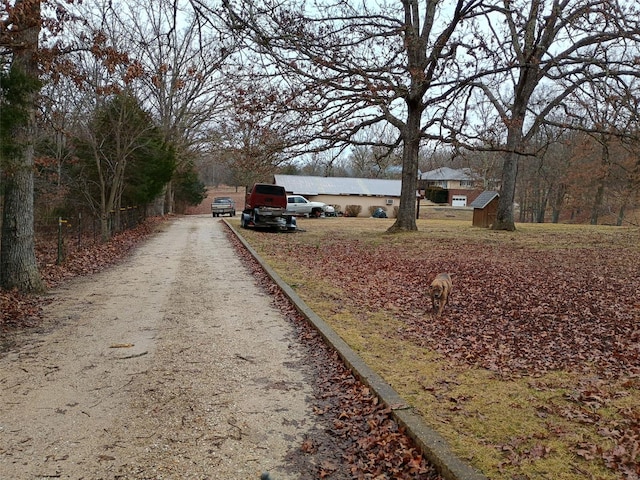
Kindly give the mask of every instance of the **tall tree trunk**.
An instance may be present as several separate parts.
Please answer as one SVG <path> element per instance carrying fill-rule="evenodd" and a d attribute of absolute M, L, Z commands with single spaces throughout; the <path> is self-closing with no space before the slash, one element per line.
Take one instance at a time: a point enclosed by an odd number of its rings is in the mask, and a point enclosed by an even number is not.
<path fill-rule="evenodd" d="M 623 199 L 623 202 L 620 207 L 618 213 L 616 221 L 616 226 L 622 226 L 627 205 L 627 201 Z"/>
<path fill-rule="evenodd" d="M 109 213 L 105 210 L 101 210 L 100 217 L 100 237 L 102 242 L 105 243 L 109 240 L 111 228 L 110 227 L 110 222 Z"/>
<path fill-rule="evenodd" d="M 552 223 L 558 223 L 560 215 L 561 208 L 565 198 L 566 192 L 567 187 L 565 183 L 561 183 L 557 185 L 555 193 L 553 197 L 554 199 L 552 207 Z"/>
<path fill-rule="evenodd" d="M 30 0 L 16 0 L 13 19 L 17 26 L 14 41 L 17 46 L 12 52 L 11 73 L 15 78 L 23 78 L 23 82 L 12 81 L 12 88 L 19 89 L 21 115 L 15 121 L 8 132 L 3 132 L 3 143 L 10 143 L 3 146 L 3 156 L 10 152 L 9 158 L 5 158 L 6 167 L 3 171 L 5 188 L 0 256 L 0 285 L 4 288 L 15 288 L 27 292 L 39 292 L 45 288 L 39 273 L 35 253 L 34 226 L 34 150 L 36 99 L 39 91 L 38 42 L 40 27 L 40 1 Z"/>
<path fill-rule="evenodd" d="M 602 178 L 598 184 L 591 209 L 590 222 L 591 225 L 597 225 L 598 223 L 600 207 L 601 207 L 604 196 L 604 186 Z"/>
<path fill-rule="evenodd" d="M 639 196 L 640 178 L 640 158 L 638 158 L 635 163 L 627 178 L 627 186 L 625 194 L 623 194 L 623 201 L 620 207 L 616 224 L 618 226 L 622 226 L 626 210 L 629 205 L 637 204 L 637 200 Z"/>
<path fill-rule="evenodd" d="M 524 141 L 522 132 L 527 101 L 522 97 L 517 100 L 518 105 L 514 106 L 512 120 L 508 123 L 507 148 L 504 159 L 502 172 L 500 194 L 496 216 L 496 220 L 493 225 L 493 230 L 515 231 L 515 227 L 513 205 L 515 197 L 519 157 L 524 148 Z"/>
<path fill-rule="evenodd" d="M 590 220 L 591 225 L 598 225 L 599 214 L 604 198 L 605 184 L 611 172 L 611 165 L 608 144 L 608 139 L 603 136 L 601 142 L 602 149 L 601 158 L 601 162 L 602 172 L 598 179 L 594 200 L 592 206 Z"/>
<path fill-rule="evenodd" d="M 528 193 L 527 189 L 521 186 L 519 195 L 518 196 L 519 209 L 518 220 L 521 224 L 526 222 L 526 217 L 528 210 L 529 206 Z"/>
<path fill-rule="evenodd" d="M 505 156 L 502 173 L 500 194 L 496 216 L 496 219 L 493 225 L 493 230 L 499 230 L 514 231 L 515 229 L 513 206 L 515 195 L 515 190 L 518 167 L 518 154 L 514 151 L 510 151 Z"/>
<path fill-rule="evenodd" d="M 1 266 L 2 287 L 6 289 L 16 288 L 25 292 L 39 292 L 43 290 L 44 286 L 39 273 L 35 252 L 34 227 L 34 205 L 33 148 L 31 147 L 22 153 L 23 159 L 22 165 L 12 168 L 10 172 L 4 172 L 5 196 L 3 214 L 2 231 Z"/>
<path fill-rule="evenodd" d="M 538 191 L 538 200 L 537 205 L 538 203 L 536 214 L 536 220 L 535 218 L 536 223 L 544 223 L 545 219 L 545 215 L 549 196 L 549 192 L 545 189 L 541 187 Z"/>
<path fill-rule="evenodd" d="M 166 186 L 164 200 L 165 198 L 165 205 L 164 211 L 168 214 L 176 213 L 175 212 L 174 192 L 173 185 L 173 180 L 171 180 Z M 251 187 L 252 183 L 247 183 L 247 188 Z"/>
<path fill-rule="evenodd" d="M 95 141 L 94 140 L 93 147 L 94 160 L 96 164 L 96 170 L 98 175 L 100 198 L 99 212 L 100 222 L 100 238 L 103 243 L 107 242 L 110 238 L 110 227 L 109 210 L 107 206 L 107 180 L 102 167 L 101 154 L 98 149 Z"/>
<path fill-rule="evenodd" d="M 411 231 L 417 231 L 416 216 L 416 212 L 417 198 L 416 194 L 418 185 L 417 172 L 418 174 L 418 157 L 420 141 L 420 130 L 421 110 L 416 106 L 409 105 L 407 118 L 408 120 L 404 132 L 402 180 L 401 185 L 400 207 L 395 222 L 388 230 L 388 232 Z"/>

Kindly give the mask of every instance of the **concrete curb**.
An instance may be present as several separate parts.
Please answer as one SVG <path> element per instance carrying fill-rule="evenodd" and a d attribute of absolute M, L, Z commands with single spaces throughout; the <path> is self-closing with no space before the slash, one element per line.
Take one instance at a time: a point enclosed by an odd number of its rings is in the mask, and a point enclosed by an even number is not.
<path fill-rule="evenodd" d="M 485 476 L 463 462 L 452 453 L 445 439 L 435 431 L 426 425 L 422 417 L 406 404 L 402 397 L 362 360 L 335 332 L 331 327 L 310 308 L 304 302 L 289 285 L 284 282 L 279 276 L 238 233 L 228 222 L 224 220 L 240 241 L 266 272 L 292 302 L 297 310 L 318 330 L 328 344 L 334 348 L 345 363 L 359 380 L 375 392 L 382 402 L 391 407 L 393 415 L 397 422 L 406 429 L 407 434 L 414 440 L 425 456 L 438 470 L 441 475 L 447 480 L 488 480 Z"/>

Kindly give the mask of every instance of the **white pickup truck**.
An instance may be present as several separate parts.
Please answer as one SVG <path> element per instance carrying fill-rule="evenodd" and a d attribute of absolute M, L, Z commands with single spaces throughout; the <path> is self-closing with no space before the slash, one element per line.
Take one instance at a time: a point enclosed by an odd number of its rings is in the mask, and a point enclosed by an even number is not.
<path fill-rule="evenodd" d="M 227 214 L 230 216 L 236 216 L 235 202 L 232 198 L 228 197 L 215 197 L 211 205 L 212 213 L 212 217 L 217 217 L 221 215 Z"/>
<path fill-rule="evenodd" d="M 294 215 L 301 216 L 317 217 L 326 216 L 331 216 L 335 215 L 335 208 L 322 202 L 313 202 L 300 195 L 287 195 L 287 212 Z"/>

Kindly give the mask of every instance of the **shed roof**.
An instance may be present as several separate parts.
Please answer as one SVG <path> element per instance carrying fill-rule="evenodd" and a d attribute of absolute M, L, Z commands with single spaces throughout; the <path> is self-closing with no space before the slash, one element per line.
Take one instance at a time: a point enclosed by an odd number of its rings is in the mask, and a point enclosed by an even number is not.
<path fill-rule="evenodd" d="M 486 207 L 494 198 L 499 197 L 499 193 L 495 191 L 484 191 L 469 205 L 474 208 L 479 208 L 481 209 Z"/>
<path fill-rule="evenodd" d="M 293 194 L 306 195 L 353 195 L 374 196 L 399 197 L 401 193 L 401 180 L 377 179 L 359 178 L 286 175 L 276 174 L 274 177 L 274 183 L 278 185 L 284 186 L 286 191 Z"/>
<path fill-rule="evenodd" d="M 477 176 L 469 168 L 457 169 L 453 169 L 449 167 L 442 167 L 426 172 L 421 173 L 419 177 L 422 180 L 435 181 L 458 180 L 476 180 Z"/>

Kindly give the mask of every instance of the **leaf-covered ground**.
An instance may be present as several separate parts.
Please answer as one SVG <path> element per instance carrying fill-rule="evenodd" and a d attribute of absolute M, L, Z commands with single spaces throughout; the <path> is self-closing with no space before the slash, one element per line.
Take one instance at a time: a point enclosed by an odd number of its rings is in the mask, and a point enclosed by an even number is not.
<path fill-rule="evenodd" d="M 588 248 L 526 248 L 501 243 L 487 245 L 442 238 L 422 246 L 406 242 L 405 248 L 395 242 L 374 242 L 333 232 L 322 239 L 320 249 L 316 238 L 313 245 L 305 245 L 304 234 L 269 236 L 269 252 L 305 269 L 317 279 L 321 279 L 340 291 L 340 301 L 362 311 L 364 315 L 381 310 L 391 311 L 406 324 L 403 335 L 461 362 L 499 372 L 536 374 L 559 369 L 612 377 L 640 375 L 640 237 L 637 248 L 611 248 L 604 245 Z M 429 283 L 439 272 L 449 272 L 453 279 L 453 295 L 441 318 L 432 317 L 426 290 Z"/>
<path fill-rule="evenodd" d="M 361 319 L 363 325 L 379 313 L 392 317 L 400 325 L 391 336 L 442 356 L 460 366 L 487 371 L 500 378 L 541 378 L 556 371 L 581 380 L 555 388 L 531 379 L 532 390 L 551 392 L 560 399 L 533 404 L 534 416 L 549 423 L 555 418 L 567 423 L 534 435 L 513 436 L 499 444 L 486 446 L 499 451 L 500 461 L 496 468 L 517 467 L 553 456 L 554 450 L 567 447 L 569 454 L 602 466 L 615 478 L 637 479 L 640 475 L 640 407 L 632 401 L 640 390 L 640 230 L 574 226 L 529 226 L 514 233 L 500 233 L 460 226 L 422 223 L 421 232 L 388 236 L 383 231 L 391 224 L 375 220 L 323 219 L 299 221 L 302 232 L 278 235 L 252 231 L 242 232 L 262 255 L 284 275 L 302 295 L 324 301 L 326 315 L 338 317 L 343 310 Z M 450 303 L 440 318 L 433 317 L 425 289 L 438 272 L 450 272 L 454 286 Z M 577 462 L 568 478 L 604 478 L 581 470 Z M 467 416 L 484 414 L 464 410 L 465 398 L 458 398 L 452 407 Z M 582 426 L 591 436 L 578 440 Z M 536 478 L 522 470 L 518 478 Z M 422 389 L 436 391 L 438 386 L 421 385 Z M 548 446 L 557 441 L 566 443 L 564 447 Z"/>
<path fill-rule="evenodd" d="M 336 354 L 325 345 L 319 333 L 313 330 L 243 248 L 239 248 L 259 282 L 271 295 L 296 328 L 309 353 L 308 361 L 316 373 L 313 386 L 315 391 L 314 408 L 322 428 L 304 442 L 289 460 L 292 472 L 303 473 L 303 478 L 322 478 L 339 480 L 356 479 L 400 479 L 443 480 L 434 467 L 422 456 L 406 433 L 393 419 L 390 408 L 380 403 L 377 397 L 350 372 Z M 153 233 L 164 219 L 154 218 L 137 228 L 115 236 L 110 243 L 102 244 L 86 243 L 83 248 L 75 248 L 72 244 L 67 246 L 65 262 L 56 266 L 56 240 L 39 242 L 37 253 L 41 273 L 48 287 L 54 287 L 74 277 L 92 274 L 120 261 L 128 255 L 134 247 Z M 0 290 L 0 349 L 5 342 L 10 345 L 11 335 L 2 335 L 9 332 L 37 326 L 41 320 L 41 307 L 47 300 L 47 296 L 27 295 Z"/>
<path fill-rule="evenodd" d="M 124 257 L 137 245 L 154 232 L 157 227 L 164 219 L 160 217 L 151 217 L 136 228 L 117 234 L 107 243 L 96 243 L 91 239 L 86 239 L 79 247 L 75 241 L 70 241 L 63 246 L 64 261 L 57 265 L 58 249 L 57 238 L 39 237 L 36 246 L 36 255 L 40 273 L 47 288 L 52 288 L 73 277 L 87 275 L 97 272 L 119 261 Z M 26 295 L 14 290 L 10 291 L 0 290 L 0 333 L 13 329 L 33 326 L 37 325 L 41 314 L 41 304 L 46 301 L 46 297 L 37 295 Z"/>
<path fill-rule="evenodd" d="M 307 360 L 315 370 L 315 380 L 312 385 L 315 391 L 314 412 L 326 422 L 325 430 L 316 432 L 301 445 L 300 455 L 312 453 L 323 458 L 316 467 L 317 478 L 338 479 L 346 478 L 357 479 L 398 479 L 443 480 L 433 465 L 426 460 L 403 429 L 394 420 L 390 407 L 380 403 L 378 397 L 346 367 L 335 351 L 329 349 L 319 333 L 315 331 L 239 242 L 234 235 L 230 234 L 230 239 L 262 287 L 273 296 L 274 302 L 293 324 L 309 353 Z M 290 459 L 292 463 L 305 463 L 294 458 Z"/>
<path fill-rule="evenodd" d="M 497 251 L 482 250 L 473 245 L 460 245 L 451 240 L 440 242 L 419 258 L 406 256 L 400 251 L 381 246 L 374 252 L 356 242 L 336 249 L 336 255 L 320 256 L 312 269 L 333 279 L 345 292 L 345 301 L 352 301 L 368 310 L 391 309 L 406 323 L 405 335 L 459 361 L 502 372 L 540 373 L 553 369 L 592 371 L 609 376 L 640 373 L 640 327 L 637 321 L 640 297 L 640 258 L 614 259 L 605 252 L 580 249 L 560 252 L 538 251 L 523 252 L 504 247 Z M 424 286 L 430 277 L 442 271 L 450 272 L 454 281 L 454 291 L 445 315 L 425 322 L 425 313 L 428 309 Z"/>
<path fill-rule="evenodd" d="M 501 441 L 489 440 L 489 433 L 478 441 L 498 453 L 496 478 L 561 478 L 528 473 L 527 466 L 548 461 L 564 443 L 573 459 L 570 478 L 615 478 L 636 479 L 640 477 L 640 388 L 640 232 L 636 230 L 576 227 L 522 226 L 516 234 L 490 233 L 484 230 L 428 224 L 417 234 L 385 235 L 386 221 L 359 222 L 353 219 L 300 220 L 305 232 L 278 235 L 251 231 L 243 232 L 268 260 L 296 278 L 294 287 L 305 294 L 317 288 L 335 311 L 347 310 L 364 320 L 380 312 L 400 322 L 392 335 L 419 348 L 438 352 L 445 358 L 472 369 L 485 369 L 500 378 L 525 378 L 533 391 L 550 394 L 554 400 L 542 401 L 531 395 L 521 400 L 511 391 L 508 398 L 514 409 L 528 403 L 547 431 L 534 433 L 518 432 Z M 324 378 L 327 403 L 344 410 L 343 423 L 336 423 L 331 434 L 349 443 L 348 455 L 358 478 L 369 478 L 379 461 L 406 461 L 420 469 L 428 468 L 413 461 L 420 459 L 410 446 L 380 448 L 402 440 L 380 405 L 345 372 L 336 369 Z M 119 260 L 157 226 L 153 221 L 116 237 L 113 242 L 75 250 L 70 244 L 64 266 L 55 265 L 56 250 L 40 243 L 37 255 L 47 286 L 54 286 L 73 276 L 93 273 Z M 38 324 L 43 298 L 0 291 L 0 332 Z M 466 422 L 471 415 L 489 423 L 483 412 L 470 411 L 465 396 L 444 394 L 442 385 L 430 385 L 418 378 L 413 382 L 450 412 L 446 423 Z M 432 316 L 425 290 L 433 275 L 444 270 L 451 273 L 455 284 L 450 304 L 440 319 Z M 544 374 L 557 371 L 568 373 L 580 381 L 550 381 Z M 328 454 L 323 473 L 332 479 L 332 465 L 345 459 Z M 609 474 L 595 474 L 583 463 L 601 465 Z M 302 448 L 328 448 L 311 442 Z M 359 424 L 367 430 L 355 436 Z"/>

